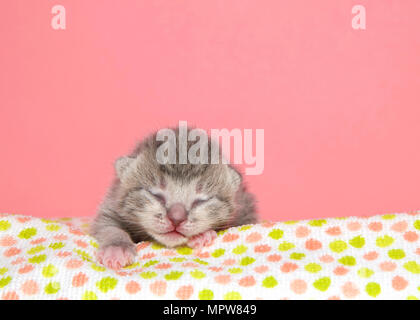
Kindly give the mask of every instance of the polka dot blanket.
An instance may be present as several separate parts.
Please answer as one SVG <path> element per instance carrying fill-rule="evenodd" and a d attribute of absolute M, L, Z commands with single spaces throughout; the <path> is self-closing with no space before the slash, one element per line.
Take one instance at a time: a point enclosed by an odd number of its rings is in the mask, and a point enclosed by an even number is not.
<path fill-rule="evenodd" d="M 213 244 L 200 250 L 194 250 L 187 247 L 168 249 L 156 243 L 142 242 L 137 245 L 138 254 L 135 263 L 118 271 L 107 269 L 98 263 L 95 258 L 98 245 L 86 232 L 90 219 L 65 219 L 49 220 L 19 215 L 0 214 L 0 298 L 5 299 L 405 299 L 420 299 L 420 211 L 402 214 L 300 221 L 270 222 L 233 228 L 219 232 Z"/>

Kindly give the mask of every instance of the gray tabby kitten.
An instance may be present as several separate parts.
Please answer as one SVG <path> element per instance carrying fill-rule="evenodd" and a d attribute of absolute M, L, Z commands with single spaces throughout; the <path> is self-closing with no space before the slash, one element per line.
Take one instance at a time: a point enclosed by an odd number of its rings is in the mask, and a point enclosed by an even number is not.
<path fill-rule="evenodd" d="M 210 164 L 211 151 L 217 150 L 222 160 L 220 147 L 206 135 L 208 142 L 208 164 L 193 164 L 188 160 L 187 164 L 159 164 L 156 156 L 158 149 L 165 141 L 158 141 L 156 132 L 138 144 L 132 153 L 117 160 L 115 164 L 116 176 L 107 194 L 100 207 L 91 229 L 91 233 L 99 242 L 98 261 L 109 268 L 118 269 L 132 263 L 136 253 L 135 243 L 148 240 L 155 240 L 168 247 L 187 245 L 193 248 L 198 248 L 211 244 L 216 235 L 216 231 L 230 227 L 257 222 L 254 197 L 245 188 L 240 173 L 228 164 L 223 164 L 221 160 L 215 164 Z M 180 130 L 175 127 L 176 139 L 176 150 L 180 160 L 182 151 L 179 147 Z M 188 141 L 187 153 L 196 141 Z M 187 134 L 193 129 L 188 128 Z"/>

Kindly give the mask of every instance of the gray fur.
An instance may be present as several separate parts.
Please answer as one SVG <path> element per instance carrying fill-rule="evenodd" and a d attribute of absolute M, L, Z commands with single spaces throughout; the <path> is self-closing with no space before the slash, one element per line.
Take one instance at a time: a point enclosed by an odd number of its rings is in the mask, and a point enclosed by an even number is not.
<path fill-rule="evenodd" d="M 156 150 L 163 142 L 156 141 L 156 132 L 140 142 L 129 155 L 118 159 L 115 164 L 116 176 L 109 190 L 100 207 L 91 229 L 91 233 L 98 241 L 101 249 L 111 246 L 118 246 L 134 250 L 134 243 L 153 239 L 169 246 L 174 246 L 185 244 L 185 242 L 173 243 L 162 240 L 160 236 L 162 228 L 166 227 L 166 204 L 161 203 L 154 196 L 152 191 L 166 192 L 168 199 L 184 199 L 185 205 L 189 210 L 188 219 L 189 226 L 186 232 L 186 239 L 208 230 L 219 230 L 235 226 L 255 223 L 257 219 L 254 196 L 247 191 L 240 173 L 230 165 L 224 164 L 173 164 L 163 165 L 158 163 L 156 159 Z M 196 196 L 205 197 L 205 201 L 197 207 L 191 203 Z M 209 158 L 210 156 L 210 146 L 215 146 L 215 142 L 209 139 Z M 189 142 L 187 149 L 188 150 L 194 142 Z M 175 128 L 177 135 L 178 146 L 178 128 Z M 168 183 L 168 188 L 163 187 Z M 198 190 L 196 195 L 194 190 Z"/>

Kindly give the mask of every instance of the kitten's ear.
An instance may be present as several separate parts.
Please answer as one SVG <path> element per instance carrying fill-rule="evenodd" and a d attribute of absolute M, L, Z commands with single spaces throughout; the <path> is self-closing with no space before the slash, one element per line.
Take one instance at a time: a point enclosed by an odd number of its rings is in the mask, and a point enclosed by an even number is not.
<path fill-rule="evenodd" d="M 116 173 L 119 179 L 122 179 L 124 173 L 131 164 L 135 159 L 134 158 L 126 157 L 121 157 L 117 159 L 114 166 L 116 171 Z"/>
<path fill-rule="evenodd" d="M 242 182 L 242 177 L 240 173 L 235 169 L 229 165 L 227 167 L 228 172 L 229 182 L 233 187 L 233 188 L 236 192 L 239 188 Z"/>

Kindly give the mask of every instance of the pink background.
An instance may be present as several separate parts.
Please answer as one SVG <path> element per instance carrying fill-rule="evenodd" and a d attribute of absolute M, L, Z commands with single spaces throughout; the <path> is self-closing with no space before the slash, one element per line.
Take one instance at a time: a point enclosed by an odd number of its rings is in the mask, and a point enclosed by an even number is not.
<path fill-rule="evenodd" d="M 216 128 L 265 129 L 265 171 L 261 176 L 246 176 L 250 189 L 258 195 L 261 216 L 276 220 L 399 212 L 420 208 L 420 0 L 357 0 L 297 0 L 291 1 L 205 0 L 157 1 L 14 0 L 1 2 L 0 7 L 0 211 L 42 216 L 74 216 L 93 215 L 112 178 L 114 159 L 130 150 L 138 139 L 153 130 L 185 120 L 205 129 Z M 51 28 L 51 7 L 57 3 L 67 8 L 67 31 L 56 31 Z M 359 31 L 351 29 L 352 5 L 363 4 L 367 11 L 367 30 Z"/>

